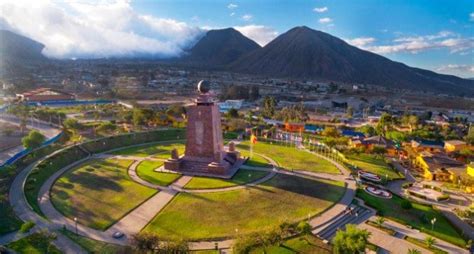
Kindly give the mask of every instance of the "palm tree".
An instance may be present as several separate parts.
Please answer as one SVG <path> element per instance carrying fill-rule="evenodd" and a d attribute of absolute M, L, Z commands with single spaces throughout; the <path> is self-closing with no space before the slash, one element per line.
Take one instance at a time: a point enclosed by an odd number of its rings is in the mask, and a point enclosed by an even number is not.
<path fill-rule="evenodd" d="M 417 249 L 409 249 L 407 253 L 408 254 L 421 254 L 421 251 Z"/>
<path fill-rule="evenodd" d="M 430 248 L 436 243 L 436 239 L 430 236 L 428 236 L 425 238 L 425 242 L 428 248 Z"/>
<path fill-rule="evenodd" d="M 381 227 L 385 221 L 386 221 L 384 217 L 379 216 L 379 217 L 376 218 L 375 221 L 376 224 Z"/>

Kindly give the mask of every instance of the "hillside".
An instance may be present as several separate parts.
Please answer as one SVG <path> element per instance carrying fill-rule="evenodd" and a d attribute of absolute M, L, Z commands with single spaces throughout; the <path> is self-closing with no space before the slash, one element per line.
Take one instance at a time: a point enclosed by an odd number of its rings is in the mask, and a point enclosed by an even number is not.
<path fill-rule="evenodd" d="M 322 80 L 369 84 L 391 87 L 461 94 L 474 94 L 474 81 L 460 78 L 455 76 L 438 74 L 431 71 L 410 67 L 402 63 L 392 61 L 382 56 L 355 47 L 338 38 L 326 33 L 308 28 L 303 26 L 294 28 L 276 38 L 264 47 L 245 55 L 229 65 L 229 69 L 237 72 L 276 77 L 313 78 Z"/>
<path fill-rule="evenodd" d="M 226 28 L 228 29 L 215 30 L 211 30 L 194 45 L 181 60 L 181 62 L 197 65 L 214 67 L 219 66 L 226 65 L 236 60 L 246 54 L 260 48 L 258 44 L 246 37 L 236 30 L 232 28 Z"/>

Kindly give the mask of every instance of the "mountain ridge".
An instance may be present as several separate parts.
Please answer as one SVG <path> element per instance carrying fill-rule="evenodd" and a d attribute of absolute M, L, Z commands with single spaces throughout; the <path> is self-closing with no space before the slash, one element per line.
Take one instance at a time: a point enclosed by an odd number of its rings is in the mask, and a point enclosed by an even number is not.
<path fill-rule="evenodd" d="M 461 89 L 474 95 L 474 82 L 450 75 L 439 74 L 428 70 L 407 66 L 406 64 L 393 61 L 383 56 L 357 48 L 332 35 L 303 26 L 293 28 L 273 40 L 262 48 L 246 55 L 229 65 L 229 69 L 236 72 L 278 77 L 313 78 L 352 83 L 363 83 L 388 87 L 424 90 L 451 93 L 453 89 Z"/>

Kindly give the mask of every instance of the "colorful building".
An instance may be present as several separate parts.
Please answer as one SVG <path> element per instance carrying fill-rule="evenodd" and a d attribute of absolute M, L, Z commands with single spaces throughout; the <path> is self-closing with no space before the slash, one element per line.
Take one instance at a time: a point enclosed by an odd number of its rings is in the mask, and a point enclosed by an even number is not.
<path fill-rule="evenodd" d="M 469 176 L 474 177 L 474 162 L 471 162 L 471 163 L 467 165 L 467 167 L 466 172 Z"/>
<path fill-rule="evenodd" d="M 421 151 L 415 159 L 414 164 L 418 167 L 422 169 L 424 178 L 427 180 L 444 181 L 453 181 L 457 179 L 460 175 L 463 175 L 466 169 L 463 163 L 451 158 L 443 153 L 433 153 L 425 151 Z"/>
<path fill-rule="evenodd" d="M 449 153 L 453 152 L 457 152 L 468 147 L 466 142 L 459 140 L 449 140 L 444 142 L 444 147 L 445 151 Z"/>
<path fill-rule="evenodd" d="M 305 124 L 303 123 L 285 123 L 284 128 L 285 131 L 290 132 L 300 132 L 298 133 L 304 132 L 305 128 Z"/>

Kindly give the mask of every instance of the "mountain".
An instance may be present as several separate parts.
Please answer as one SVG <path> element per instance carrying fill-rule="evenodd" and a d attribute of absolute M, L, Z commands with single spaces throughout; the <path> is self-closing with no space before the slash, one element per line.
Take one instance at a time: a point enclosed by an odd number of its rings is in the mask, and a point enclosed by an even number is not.
<path fill-rule="evenodd" d="M 33 61 L 42 60 L 46 59 L 41 52 L 45 46 L 38 42 L 26 37 L 12 32 L 7 30 L 0 30 L 0 58 L 4 61 L 12 61 L 16 62 Z"/>
<path fill-rule="evenodd" d="M 410 67 L 402 63 L 392 61 L 382 56 L 352 46 L 340 39 L 329 34 L 303 26 L 294 28 L 281 35 L 263 47 L 243 56 L 229 65 L 230 70 L 237 72 L 277 77 L 313 78 L 322 80 L 369 84 L 391 87 L 432 91 L 445 93 L 474 94 L 474 81 L 460 78 L 455 76 L 438 74 L 431 71 Z"/>
<path fill-rule="evenodd" d="M 208 31 L 187 53 L 188 54 L 179 60 L 182 62 L 195 65 L 216 67 L 227 65 L 250 52 L 261 48 L 258 44 L 246 37 L 236 30 L 232 28 L 226 28 L 228 29 L 212 30 Z"/>

